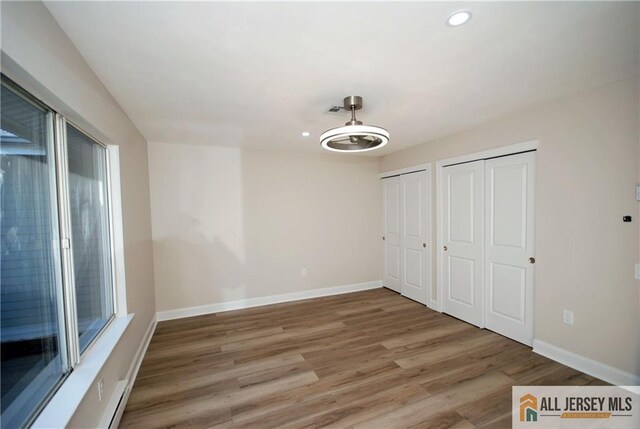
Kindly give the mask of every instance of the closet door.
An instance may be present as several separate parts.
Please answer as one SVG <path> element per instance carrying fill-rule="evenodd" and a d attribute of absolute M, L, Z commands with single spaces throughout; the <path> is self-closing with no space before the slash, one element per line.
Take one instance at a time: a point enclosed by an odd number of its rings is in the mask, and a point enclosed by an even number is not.
<path fill-rule="evenodd" d="M 383 221 L 383 253 L 384 261 L 383 284 L 384 286 L 397 292 L 401 292 L 401 283 L 400 279 L 401 267 L 400 260 L 401 256 L 400 241 L 400 180 L 398 176 L 382 179 L 383 187 L 384 218 Z"/>
<path fill-rule="evenodd" d="M 401 221 L 400 225 L 401 231 L 401 291 L 402 295 L 426 305 L 428 294 L 427 286 L 428 282 L 428 252 L 427 248 L 428 224 L 427 198 L 429 197 L 426 171 L 421 171 L 400 176 L 401 192 Z"/>
<path fill-rule="evenodd" d="M 484 210 L 484 160 L 444 167 L 442 173 L 442 196 L 443 246 L 442 250 L 443 272 L 443 311 L 467 322 L 483 327 L 483 292 Z"/>
<path fill-rule="evenodd" d="M 485 324 L 487 328 L 527 345 L 532 345 L 533 335 L 534 261 L 534 229 L 534 190 L 536 153 L 534 152 L 520 154 L 487 160 L 485 165 L 486 173 L 486 220 L 485 224 L 486 238 L 485 257 L 486 261 L 485 280 Z"/>

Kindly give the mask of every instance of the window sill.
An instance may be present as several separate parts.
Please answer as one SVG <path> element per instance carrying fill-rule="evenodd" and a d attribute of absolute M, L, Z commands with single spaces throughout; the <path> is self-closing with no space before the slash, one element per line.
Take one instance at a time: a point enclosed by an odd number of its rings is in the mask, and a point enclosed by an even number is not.
<path fill-rule="evenodd" d="M 126 316 L 116 317 L 96 341 L 77 366 L 63 383 L 33 423 L 32 428 L 39 428 L 66 427 L 83 399 L 91 388 L 103 367 L 126 330 L 135 315 L 131 314 Z"/>

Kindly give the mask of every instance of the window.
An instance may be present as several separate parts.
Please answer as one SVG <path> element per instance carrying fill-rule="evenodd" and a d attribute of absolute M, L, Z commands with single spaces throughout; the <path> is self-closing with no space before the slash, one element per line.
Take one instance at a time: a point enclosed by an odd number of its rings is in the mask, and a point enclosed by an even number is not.
<path fill-rule="evenodd" d="M 73 126 L 66 123 L 65 119 L 2 76 L 1 80 L 0 139 L 0 247 L 1 428 L 13 428 L 28 425 L 78 362 L 84 353 L 113 317 L 115 312 L 113 292 L 112 253 L 109 204 L 108 157 L 106 148 Z"/>
<path fill-rule="evenodd" d="M 113 313 L 112 265 L 109 223 L 106 149 L 72 126 L 68 124 L 66 128 L 67 140 L 67 152 L 69 176 L 69 194 L 75 286 L 80 350 L 84 351 L 87 347 L 108 322 Z"/>
<path fill-rule="evenodd" d="M 2 427 L 17 427 L 62 379 L 68 370 L 64 357 L 64 330 L 60 320 L 62 285 L 59 250 L 57 244 L 58 232 L 54 150 L 51 137 L 52 117 L 50 113 L 2 85 L 1 91 L 0 152 L 0 218 L 1 248 L 0 266 L 1 310 L 1 385 Z"/>

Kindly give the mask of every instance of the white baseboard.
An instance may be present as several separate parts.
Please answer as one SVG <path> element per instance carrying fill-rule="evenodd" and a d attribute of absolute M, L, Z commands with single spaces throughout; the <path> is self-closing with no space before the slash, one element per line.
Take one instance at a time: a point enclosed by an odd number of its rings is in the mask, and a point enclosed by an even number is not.
<path fill-rule="evenodd" d="M 534 352 L 604 381 L 619 386 L 633 386 L 640 385 L 640 376 L 635 375 L 596 361 L 590 359 L 539 340 L 533 340 L 533 349 Z"/>
<path fill-rule="evenodd" d="M 196 316 L 234 310 L 242 309 L 273 304 L 314 298 L 368 290 L 382 287 L 382 280 L 345 285 L 335 287 L 323 288 L 277 295 L 224 302 L 172 310 L 161 311 L 157 313 L 157 321 L 163 321 Z"/>
<path fill-rule="evenodd" d="M 105 427 L 117 428 L 122 417 L 126 405 L 145 354 L 155 330 L 157 323 L 157 315 L 154 315 L 137 350 L 127 374 L 126 379 L 121 381 L 124 385 L 124 390 L 121 394 L 123 399 L 116 401 L 116 406 L 115 410 L 112 410 L 112 418 L 106 419 L 103 418 L 105 422 L 107 421 L 111 424 Z"/>

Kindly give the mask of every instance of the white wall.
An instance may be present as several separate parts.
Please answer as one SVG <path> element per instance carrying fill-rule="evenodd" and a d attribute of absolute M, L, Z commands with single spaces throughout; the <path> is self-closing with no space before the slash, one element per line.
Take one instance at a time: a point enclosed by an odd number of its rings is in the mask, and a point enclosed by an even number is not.
<path fill-rule="evenodd" d="M 377 280 L 381 279 L 381 200 L 377 159 L 330 154 L 312 154 L 293 152 L 252 150 L 183 144 L 151 143 L 149 147 L 157 309 L 162 311 Z M 308 277 L 301 277 L 300 268 L 308 268 Z"/>
<path fill-rule="evenodd" d="M 149 189 L 147 162 L 147 143 L 87 64 L 41 2 L 4 2 L 0 4 L 1 26 L 2 72 L 70 118 L 80 126 L 101 139 L 104 143 L 119 145 L 122 188 L 122 204 L 128 311 L 136 315 L 103 369 L 105 397 L 110 397 L 118 380 L 125 377 L 140 343 L 155 313 Z M 101 418 L 108 401 L 99 402 L 97 392 L 93 390 L 87 394 L 70 423 L 70 427 L 95 427 Z"/>
<path fill-rule="evenodd" d="M 380 165 L 381 172 L 470 153 L 486 149 L 537 139 L 540 143 L 537 158 L 536 208 L 536 285 L 535 338 L 633 374 L 640 374 L 640 283 L 633 278 L 634 263 L 640 261 L 639 238 L 640 211 L 633 191 L 639 179 L 639 86 L 636 78 L 619 82 L 509 116 L 463 132 L 416 146 L 381 158 Z M 561 312 L 564 308 L 575 312 L 575 326 L 562 324 Z M 634 215 L 633 223 L 622 223 L 622 215 Z M 434 184 L 433 218 L 435 219 L 435 188 Z"/>

